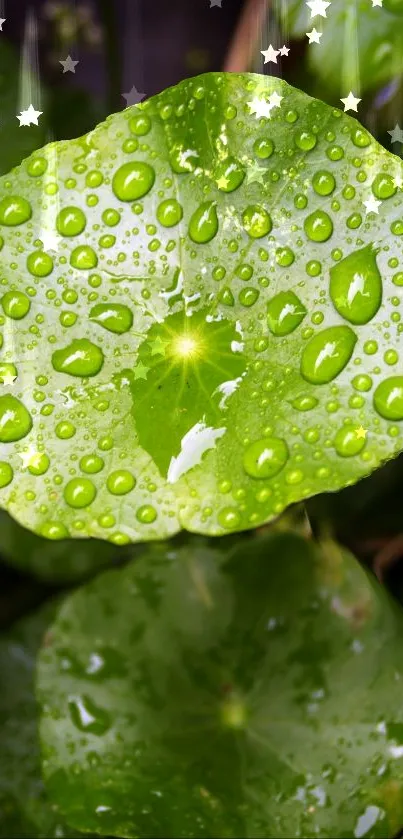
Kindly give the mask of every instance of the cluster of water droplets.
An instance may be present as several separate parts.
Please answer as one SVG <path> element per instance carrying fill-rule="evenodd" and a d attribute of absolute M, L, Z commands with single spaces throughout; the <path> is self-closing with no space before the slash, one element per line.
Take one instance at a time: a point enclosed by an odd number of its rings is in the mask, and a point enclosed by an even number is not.
<path fill-rule="evenodd" d="M 90 533 L 123 543 L 131 538 L 147 538 L 141 525 L 156 525 L 160 534 L 176 530 L 177 519 L 216 532 L 255 524 L 281 511 L 289 502 L 358 477 L 399 448 L 400 422 L 403 418 L 403 376 L 399 374 L 401 251 L 403 229 L 397 161 L 380 149 L 356 122 L 275 80 L 218 75 L 185 82 L 144 104 L 113 117 L 82 140 L 50 145 L 30 158 L 0 184 L 1 327 L 3 392 L 0 396 L 0 481 L 4 502 L 21 517 L 21 506 L 30 501 L 36 511 L 25 518 L 50 539 Z M 169 454 L 171 471 L 154 468 L 145 451 L 133 457 L 142 401 L 136 397 L 144 381 L 158 412 L 160 380 L 172 382 L 172 411 L 189 411 L 180 401 L 184 386 L 191 388 L 195 406 L 201 401 L 194 381 L 210 353 L 222 375 L 217 381 L 221 402 L 209 391 L 196 419 L 190 410 L 180 447 L 164 437 L 164 411 L 155 445 Z M 152 325 L 185 310 L 190 334 L 172 331 L 150 339 Z M 268 120 L 251 115 L 250 102 L 277 89 L 283 98 Z M 210 346 L 206 338 L 212 321 L 236 325 L 240 340 Z M 26 453 L 25 437 L 34 450 L 24 469 L 29 483 L 22 500 L 12 480 Z M 241 373 L 229 380 L 224 359 L 242 354 Z M 216 488 L 202 505 L 204 471 L 215 474 Z M 206 327 L 192 337 L 192 316 L 204 311 Z M 371 195 L 380 202 L 379 216 L 366 213 L 364 202 Z M 179 478 L 193 467 L 194 482 L 189 493 Z M 214 514 L 216 493 L 229 499 Z M 379 434 L 377 447 L 371 447 L 371 432 Z M 207 422 L 213 401 L 215 417 Z M 136 354 L 149 341 L 146 354 Z"/>

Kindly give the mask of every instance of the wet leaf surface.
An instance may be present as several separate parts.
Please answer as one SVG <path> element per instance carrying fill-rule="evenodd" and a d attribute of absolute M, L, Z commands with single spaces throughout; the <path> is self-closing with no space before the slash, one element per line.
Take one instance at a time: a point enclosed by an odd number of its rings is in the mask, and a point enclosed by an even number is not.
<path fill-rule="evenodd" d="M 118 571 L 106 572 L 65 601 L 51 631 L 51 642 L 40 654 L 37 688 L 42 711 L 41 734 L 47 789 L 59 808 L 77 828 L 128 837 L 266 837 L 391 837 L 402 825 L 403 741 L 402 687 L 403 667 L 401 614 L 372 577 L 368 577 L 353 557 L 328 543 L 320 550 L 296 535 L 285 533 L 242 541 L 227 554 L 195 537 L 181 550 L 156 546 L 142 559 Z"/>
<path fill-rule="evenodd" d="M 402 449 L 403 378 L 400 374 L 402 257 L 402 162 L 379 146 L 355 120 L 276 79 L 256 75 L 210 74 L 189 80 L 111 118 L 81 139 L 49 145 L 0 182 L 0 224 L 4 245 L 0 254 L 4 291 L 1 297 L 0 502 L 21 524 L 50 539 L 97 537 L 119 545 L 169 536 L 183 529 L 216 536 L 266 523 L 294 502 L 353 483 Z"/>

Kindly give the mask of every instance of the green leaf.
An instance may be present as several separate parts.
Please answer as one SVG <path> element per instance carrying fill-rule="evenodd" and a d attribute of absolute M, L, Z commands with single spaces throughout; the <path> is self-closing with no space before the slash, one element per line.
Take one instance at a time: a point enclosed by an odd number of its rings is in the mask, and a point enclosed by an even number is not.
<path fill-rule="evenodd" d="M 339 0 L 330 4 L 326 11 L 326 20 L 317 17 L 313 19 L 305 0 L 287 0 L 281 4 L 280 16 L 282 25 L 292 38 L 304 38 L 308 45 L 306 34 L 315 27 L 322 35 L 319 43 L 313 43 L 307 46 L 308 67 L 334 95 L 346 97 L 351 89 L 357 95 L 377 88 L 402 73 L 403 37 L 403 0 L 383 0 L 383 6 L 372 7 L 370 0 L 358 0 L 352 3 L 348 0 Z"/>
<path fill-rule="evenodd" d="M 382 149 L 356 121 L 276 79 L 254 75 L 210 74 L 183 83 L 113 117 L 82 139 L 47 146 L 0 183 L 0 223 L 5 245 L 0 253 L 4 294 L 1 298 L 4 373 L 8 373 L 0 397 L 0 502 L 20 523 L 51 539 L 92 536 L 119 544 L 168 537 L 182 528 L 212 535 L 254 527 L 277 516 L 286 506 L 312 495 L 352 484 L 402 449 L 403 379 L 399 374 L 401 346 L 402 222 L 402 162 Z M 366 213 L 365 200 L 379 200 L 378 213 Z M 60 236 L 56 251 L 47 244 L 48 234 Z"/>
<path fill-rule="evenodd" d="M 68 539 L 53 542 L 27 530 L 5 512 L 0 510 L 0 554 L 5 561 L 44 580 L 60 583 L 83 579 L 106 566 L 115 564 L 122 558 L 122 554 L 126 549 L 121 549 L 100 540 L 90 539 L 79 542 Z"/>
<path fill-rule="evenodd" d="M 55 812 L 47 797 L 42 783 L 37 726 L 37 709 L 33 685 L 33 673 L 37 651 L 47 628 L 55 613 L 55 604 L 51 603 L 17 624 L 10 633 L 1 637 L 0 644 L 0 839 L 49 839 L 53 837 L 71 837 L 79 835 L 74 831 L 66 828 L 65 824 Z"/>
<path fill-rule="evenodd" d="M 106 572 L 65 601 L 52 629 L 52 640 L 39 657 L 37 690 L 43 713 L 40 727 L 46 787 L 60 810 L 77 828 L 128 837 L 363 837 L 391 837 L 403 823 L 403 716 L 400 685 L 403 674 L 402 617 L 384 591 L 351 556 L 328 544 L 321 553 L 297 535 L 286 533 L 241 541 L 227 556 L 198 540 L 178 551 L 158 547 L 122 570 Z"/>

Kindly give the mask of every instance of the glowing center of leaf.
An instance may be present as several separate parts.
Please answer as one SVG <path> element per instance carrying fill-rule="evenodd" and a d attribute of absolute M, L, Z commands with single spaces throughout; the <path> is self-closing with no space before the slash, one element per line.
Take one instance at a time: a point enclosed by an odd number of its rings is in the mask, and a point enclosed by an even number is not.
<path fill-rule="evenodd" d="M 182 335 L 175 340 L 173 350 L 175 355 L 182 356 L 180 357 L 187 358 L 194 357 L 200 354 L 200 341 L 196 340 L 195 338 L 188 335 Z"/>

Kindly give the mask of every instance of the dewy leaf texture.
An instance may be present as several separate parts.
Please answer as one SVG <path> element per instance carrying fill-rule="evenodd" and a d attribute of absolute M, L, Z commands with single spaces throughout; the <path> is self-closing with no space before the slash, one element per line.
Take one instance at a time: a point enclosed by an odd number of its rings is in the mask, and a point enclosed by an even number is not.
<path fill-rule="evenodd" d="M 355 482 L 402 449 L 403 393 L 401 308 L 403 219 L 402 162 L 379 146 L 357 121 L 274 78 L 220 73 L 187 80 L 142 104 L 116 114 L 82 139 L 48 145 L 0 181 L 0 307 L 0 502 L 21 524 L 50 539 L 93 536 L 119 544 L 163 538 L 183 529 L 213 535 L 259 526 L 299 500 Z"/>
<path fill-rule="evenodd" d="M 225 555 L 221 539 L 211 546 L 194 537 L 180 550 L 158 545 L 122 570 L 105 572 L 64 601 L 39 660 L 37 691 L 42 711 L 41 730 L 45 784 L 60 813 L 77 829 L 124 837 L 278 837 L 384 838 L 396 835 L 403 818 L 402 615 L 380 586 L 350 555 L 331 545 L 322 550 L 291 533 L 251 538 L 239 537 L 239 544 Z"/>

